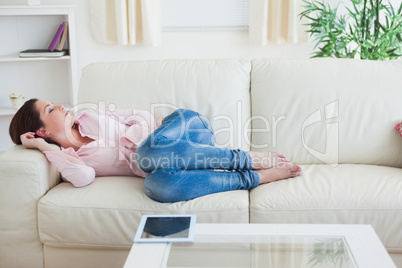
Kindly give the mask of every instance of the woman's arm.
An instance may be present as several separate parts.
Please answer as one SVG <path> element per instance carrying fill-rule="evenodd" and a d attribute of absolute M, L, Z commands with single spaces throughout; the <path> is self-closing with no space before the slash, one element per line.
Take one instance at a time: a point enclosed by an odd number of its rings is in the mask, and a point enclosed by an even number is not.
<path fill-rule="evenodd" d="M 54 152 L 63 156 L 68 162 L 81 165 L 85 165 L 83 161 L 75 157 L 69 155 L 62 152 L 59 147 L 50 144 L 45 141 L 44 139 L 40 138 L 36 138 L 34 132 L 28 132 L 22 135 L 21 136 L 21 141 L 24 147 L 24 148 L 31 149 L 37 149 L 41 151 L 41 152 L 50 151 Z"/>
<path fill-rule="evenodd" d="M 61 151 L 59 147 L 47 143 L 44 139 L 35 137 L 33 132 L 29 132 L 21 135 L 21 140 L 24 147 L 30 149 L 37 149 L 44 153 L 48 160 L 58 169 L 62 176 L 63 180 L 70 182 L 76 187 L 80 187 L 85 186 L 93 182 L 95 176 L 95 172 L 93 168 L 85 165 L 85 163 L 81 159 L 67 154 Z"/>

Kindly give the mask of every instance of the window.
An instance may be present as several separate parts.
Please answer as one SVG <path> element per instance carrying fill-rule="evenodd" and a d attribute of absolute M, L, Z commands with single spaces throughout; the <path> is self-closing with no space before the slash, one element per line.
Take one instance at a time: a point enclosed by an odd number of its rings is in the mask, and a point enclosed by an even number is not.
<path fill-rule="evenodd" d="M 163 30 L 184 30 L 223 29 L 248 29 L 248 0 L 161 0 L 161 22 Z"/>

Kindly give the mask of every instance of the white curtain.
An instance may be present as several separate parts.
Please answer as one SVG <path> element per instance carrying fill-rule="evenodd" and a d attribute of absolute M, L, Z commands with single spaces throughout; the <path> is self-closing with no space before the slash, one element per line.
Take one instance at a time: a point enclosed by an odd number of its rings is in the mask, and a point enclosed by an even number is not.
<path fill-rule="evenodd" d="M 91 30 L 93 35 L 96 40 L 102 43 L 128 45 L 133 45 L 140 42 L 148 46 L 159 46 L 161 38 L 161 25 L 160 21 L 161 15 L 160 0 L 91 0 L 90 15 Z"/>
<path fill-rule="evenodd" d="M 279 44 L 286 43 L 291 43 L 308 42 L 308 33 L 306 33 L 307 27 L 302 25 L 307 21 L 300 21 L 299 15 L 303 10 L 302 6 L 303 2 L 300 0 L 249 0 L 249 29 L 250 43 L 256 45 L 266 45 L 269 43 Z"/>

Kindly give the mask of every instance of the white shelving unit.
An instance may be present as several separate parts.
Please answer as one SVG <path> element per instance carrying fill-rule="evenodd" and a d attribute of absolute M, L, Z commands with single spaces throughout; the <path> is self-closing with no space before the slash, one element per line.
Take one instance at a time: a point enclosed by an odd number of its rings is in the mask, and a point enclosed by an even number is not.
<path fill-rule="evenodd" d="M 22 93 L 26 99 L 35 98 L 51 101 L 56 104 L 62 104 L 67 108 L 72 107 L 76 104 L 78 88 L 78 77 L 75 30 L 74 7 L 70 6 L 0 6 L 0 35 L 2 40 L 0 44 L 0 122 L 1 129 L 0 136 L 0 152 L 7 150 L 12 144 L 8 134 L 8 127 L 12 117 L 15 113 L 8 96 L 13 92 Z M 58 58 L 19 58 L 19 52 L 28 49 L 42 49 L 47 48 L 59 26 L 64 21 L 68 21 L 68 39 L 64 48 L 69 50 L 69 55 Z"/>

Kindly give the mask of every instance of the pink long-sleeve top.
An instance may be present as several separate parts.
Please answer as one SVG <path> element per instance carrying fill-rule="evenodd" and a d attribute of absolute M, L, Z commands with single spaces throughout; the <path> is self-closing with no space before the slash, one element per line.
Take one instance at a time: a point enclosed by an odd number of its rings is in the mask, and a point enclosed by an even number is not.
<path fill-rule="evenodd" d="M 155 121 L 153 116 L 148 111 L 132 110 L 117 110 L 113 111 L 103 110 L 87 110 L 77 117 L 78 129 L 82 136 L 86 136 L 94 140 L 76 151 L 72 148 L 61 148 L 64 153 L 82 160 L 83 165 L 72 163 L 65 158 L 62 154 L 52 151 L 43 151 L 47 158 L 60 172 L 63 180 L 70 182 L 76 187 L 81 187 L 92 183 L 96 176 L 111 176 L 115 175 L 126 176 L 131 176 L 136 175 L 144 178 L 147 174 L 140 169 L 135 161 L 135 155 L 136 149 L 140 143 L 152 133 L 156 127 L 160 125 L 162 120 Z"/>

